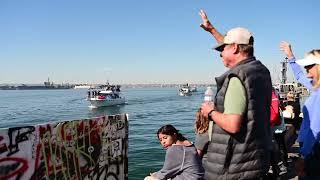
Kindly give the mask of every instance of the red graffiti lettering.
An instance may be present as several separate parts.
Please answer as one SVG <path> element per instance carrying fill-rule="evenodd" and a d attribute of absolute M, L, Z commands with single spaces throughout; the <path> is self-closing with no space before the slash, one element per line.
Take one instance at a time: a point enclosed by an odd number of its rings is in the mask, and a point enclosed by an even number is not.
<path fill-rule="evenodd" d="M 28 169 L 28 166 L 27 161 L 21 158 L 9 157 L 1 159 L 0 160 L 0 178 L 1 180 L 5 180 L 10 178 L 18 174 L 20 174 L 24 172 Z"/>

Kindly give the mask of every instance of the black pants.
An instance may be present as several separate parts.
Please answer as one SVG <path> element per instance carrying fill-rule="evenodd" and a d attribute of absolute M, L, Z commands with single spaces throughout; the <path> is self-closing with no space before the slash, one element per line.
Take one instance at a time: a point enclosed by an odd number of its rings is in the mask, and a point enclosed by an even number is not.
<path fill-rule="evenodd" d="M 288 163 L 287 162 L 288 158 L 287 153 L 287 148 L 285 142 L 285 131 L 281 132 L 283 133 L 275 133 L 273 134 L 274 136 L 275 141 L 277 145 L 278 152 L 279 156 L 278 154 L 279 161 L 282 161 L 286 167 L 288 167 Z"/>
<path fill-rule="evenodd" d="M 273 136 L 273 149 L 271 155 L 271 165 L 273 173 L 274 176 L 278 176 L 280 172 L 280 170 L 279 163 L 281 162 L 287 167 L 288 167 L 287 158 L 288 160 L 287 153 L 287 148 L 285 142 L 285 131 L 281 133 L 274 133 Z"/>

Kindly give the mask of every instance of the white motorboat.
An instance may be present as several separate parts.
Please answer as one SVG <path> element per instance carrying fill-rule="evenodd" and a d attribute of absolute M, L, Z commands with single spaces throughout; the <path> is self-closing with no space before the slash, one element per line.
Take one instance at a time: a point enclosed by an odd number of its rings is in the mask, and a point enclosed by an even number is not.
<path fill-rule="evenodd" d="M 94 108 L 107 106 L 111 106 L 125 104 L 125 99 L 122 95 L 121 97 L 120 89 L 120 85 L 104 85 L 97 88 L 90 88 L 88 91 L 88 95 L 87 99 L 90 103 L 91 105 L 90 107 Z"/>
<path fill-rule="evenodd" d="M 180 85 L 179 91 L 179 95 L 182 96 L 188 96 L 192 95 L 192 90 L 190 86 L 188 85 L 190 84 L 186 84 L 181 86 Z"/>

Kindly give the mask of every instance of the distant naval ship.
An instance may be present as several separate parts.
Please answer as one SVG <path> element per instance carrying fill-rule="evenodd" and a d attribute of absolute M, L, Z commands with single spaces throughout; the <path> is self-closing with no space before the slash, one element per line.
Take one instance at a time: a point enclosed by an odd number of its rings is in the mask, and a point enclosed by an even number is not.
<path fill-rule="evenodd" d="M 64 89 L 71 89 L 75 86 L 74 85 L 66 84 L 54 84 L 52 81 L 51 83 L 48 77 L 48 80 L 44 82 L 44 85 L 28 85 L 24 84 L 16 86 L 10 85 L 8 85 L 0 86 L 0 90 L 47 90 Z"/>

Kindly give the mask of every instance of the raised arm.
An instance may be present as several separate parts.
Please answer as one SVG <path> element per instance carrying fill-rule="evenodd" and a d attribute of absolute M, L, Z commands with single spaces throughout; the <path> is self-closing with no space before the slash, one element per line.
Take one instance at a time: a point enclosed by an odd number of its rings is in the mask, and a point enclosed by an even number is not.
<path fill-rule="evenodd" d="M 200 28 L 201 27 L 206 31 L 213 35 L 213 36 L 218 43 L 222 43 L 223 41 L 224 36 L 215 29 L 209 20 L 204 10 L 200 10 L 199 14 L 202 20 L 202 24 L 200 24 Z"/>
<path fill-rule="evenodd" d="M 312 85 L 311 80 L 306 77 L 300 66 L 296 63 L 295 62 L 296 60 L 293 53 L 291 46 L 288 42 L 284 41 L 283 40 L 280 44 L 280 50 L 284 52 L 284 53 L 288 59 L 290 66 L 291 67 L 295 77 L 297 80 L 299 82 L 305 86 L 306 88 L 311 89 L 312 89 Z"/>

